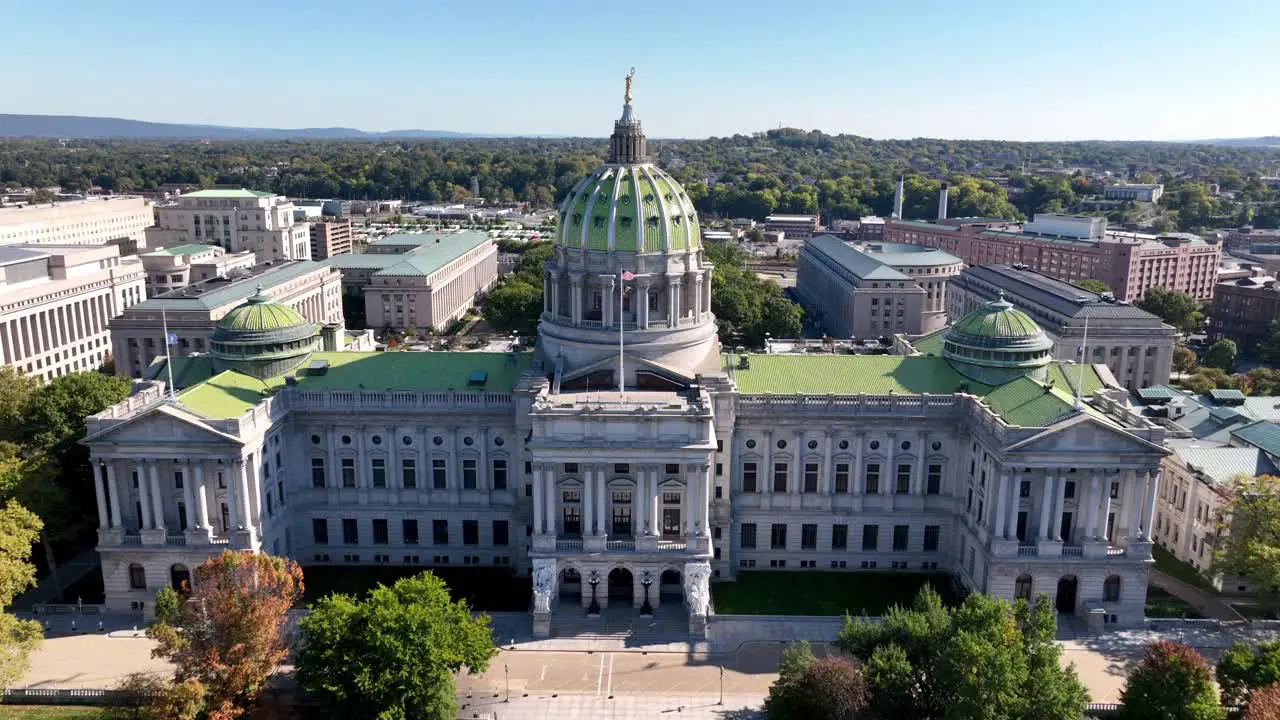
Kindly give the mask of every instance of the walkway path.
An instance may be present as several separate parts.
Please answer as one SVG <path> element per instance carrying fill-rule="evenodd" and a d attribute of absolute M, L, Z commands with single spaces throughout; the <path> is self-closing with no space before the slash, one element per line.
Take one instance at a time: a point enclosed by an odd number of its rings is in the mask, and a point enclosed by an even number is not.
<path fill-rule="evenodd" d="M 1228 621 L 1246 621 L 1243 616 L 1213 592 L 1182 581 L 1153 568 L 1150 573 L 1149 583 L 1186 602 L 1194 607 L 1206 618 Z"/>
<path fill-rule="evenodd" d="M 63 587 L 69 587 L 99 566 L 99 559 L 96 549 L 89 548 L 81 551 L 69 559 L 64 559 L 58 567 L 59 578 Z M 36 603 L 56 602 L 56 591 L 50 574 L 38 579 L 37 585 L 17 597 L 12 604 L 12 609 L 29 610 Z M 37 551 L 42 552 L 38 547 Z"/>

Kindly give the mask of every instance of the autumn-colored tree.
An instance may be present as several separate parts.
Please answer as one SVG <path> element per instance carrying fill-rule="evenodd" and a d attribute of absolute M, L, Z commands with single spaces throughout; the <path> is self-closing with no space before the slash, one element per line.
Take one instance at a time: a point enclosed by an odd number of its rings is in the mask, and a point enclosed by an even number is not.
<path fill-rule="evenodd" d="M 241 716 L 263 690 L 266 683 L 287 655 L 288 645 L 284 629 L 288 611 L 303 591 L 302 571 L 292 560 L 258 553 L 227 551 L 196 568 L 190 600 L 182 604 L 175 624 L 157 623 L 146 631 L 158 644 L 152 655 L 176 664 L 175 681 L 198 680 L 204 689 L 209 720 L 229 720 Z"/>
<path fill-rule="evenodd" d="M 1280 717 L 1280 683 L 1275 683 L 1254 691 L 1250 697 L 1247 708 L 1242 720 L 1273 720 Z"/>
<path fill-rule="evenodd" d="M 1209 666 L 1200 654 L 1189 646 L 1168 641 L 1158 641 L 1147 647 L 1142 662 L 1130 672 L 1121 695 L 1122 709 L 1119 716 L 1122 720 L 1223 720 L 1225 715 L 1214 687 L 1212 674 Z"/>

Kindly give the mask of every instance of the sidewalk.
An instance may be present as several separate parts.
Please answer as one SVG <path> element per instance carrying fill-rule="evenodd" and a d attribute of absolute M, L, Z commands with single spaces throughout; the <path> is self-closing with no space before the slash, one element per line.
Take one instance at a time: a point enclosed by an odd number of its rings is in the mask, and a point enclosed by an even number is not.
<path fill-rule="evenodd" d="M 1215 593 L 1179 580 L 1153 568 L 1150 573 L 1149 583 L 1186 602 L 1194 607 L 1206 618 L 1228 621 L 1237 621 L 1244 622 L 1246 618 L 1225 602 Z"/>
<path fill-rule="evenodd" d="M 99 559 L 96 549 L 88 548 L 59 563 L 58 568 L 59 578 L 63 587 L 69 587 L 99 566 Z M 55 591 L 50 574 L 37 579 L 37 584 L 16 598 L 11 607 L 16 610 L 29 610 L 37 603 L 47 603 L 55 601 Z"/>

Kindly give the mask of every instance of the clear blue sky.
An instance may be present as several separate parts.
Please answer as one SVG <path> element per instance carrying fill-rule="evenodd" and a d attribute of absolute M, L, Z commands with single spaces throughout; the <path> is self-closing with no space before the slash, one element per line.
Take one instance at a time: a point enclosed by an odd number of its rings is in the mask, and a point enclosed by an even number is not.
<path fill-rule="evenodd" d="M 485 133 L 607 135 L 620 108 L 624 71 L 636 65 L 635 106 L 651 137 L 703 137 L 789 126 L 868 136 L 1027 139 L 1183 139 L 1280 134 L 1280 0 L 833 0 L 829 2 L 734 0 L 563 1 L 349 0 L 218 0 L 203 3 L 0 0 L 0 112 L 97 115 L 157 121 L 276 127 L 350 126 L 371 130 L 422 128 Z"/>

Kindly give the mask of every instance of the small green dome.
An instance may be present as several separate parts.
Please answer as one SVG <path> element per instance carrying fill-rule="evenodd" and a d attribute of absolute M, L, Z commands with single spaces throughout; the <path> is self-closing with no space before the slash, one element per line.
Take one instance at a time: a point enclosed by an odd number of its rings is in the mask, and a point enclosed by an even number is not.
<path fill-rule="evenodd" d="M 999 338 L 1018 338 L 1033 337 L 1044 334 L 1039 325 L 1025 313 L 1015 308 L 1005 299 L 1001 289 L 996 300 L 988 303 L 962 317 L 952 328 L 952 332 L 976 337 Z"/>
<path fill-rule="evenodd" d="M 292 308 L 278 302 L 263 293 L 260 286 L 257 292 L 247 299 L 245 303 L 228 312 L 216 325 L 219 330 L 234 332 L 261 332 L 291 328 L 301 325 L 311 325 L 308 321 Z"/>

